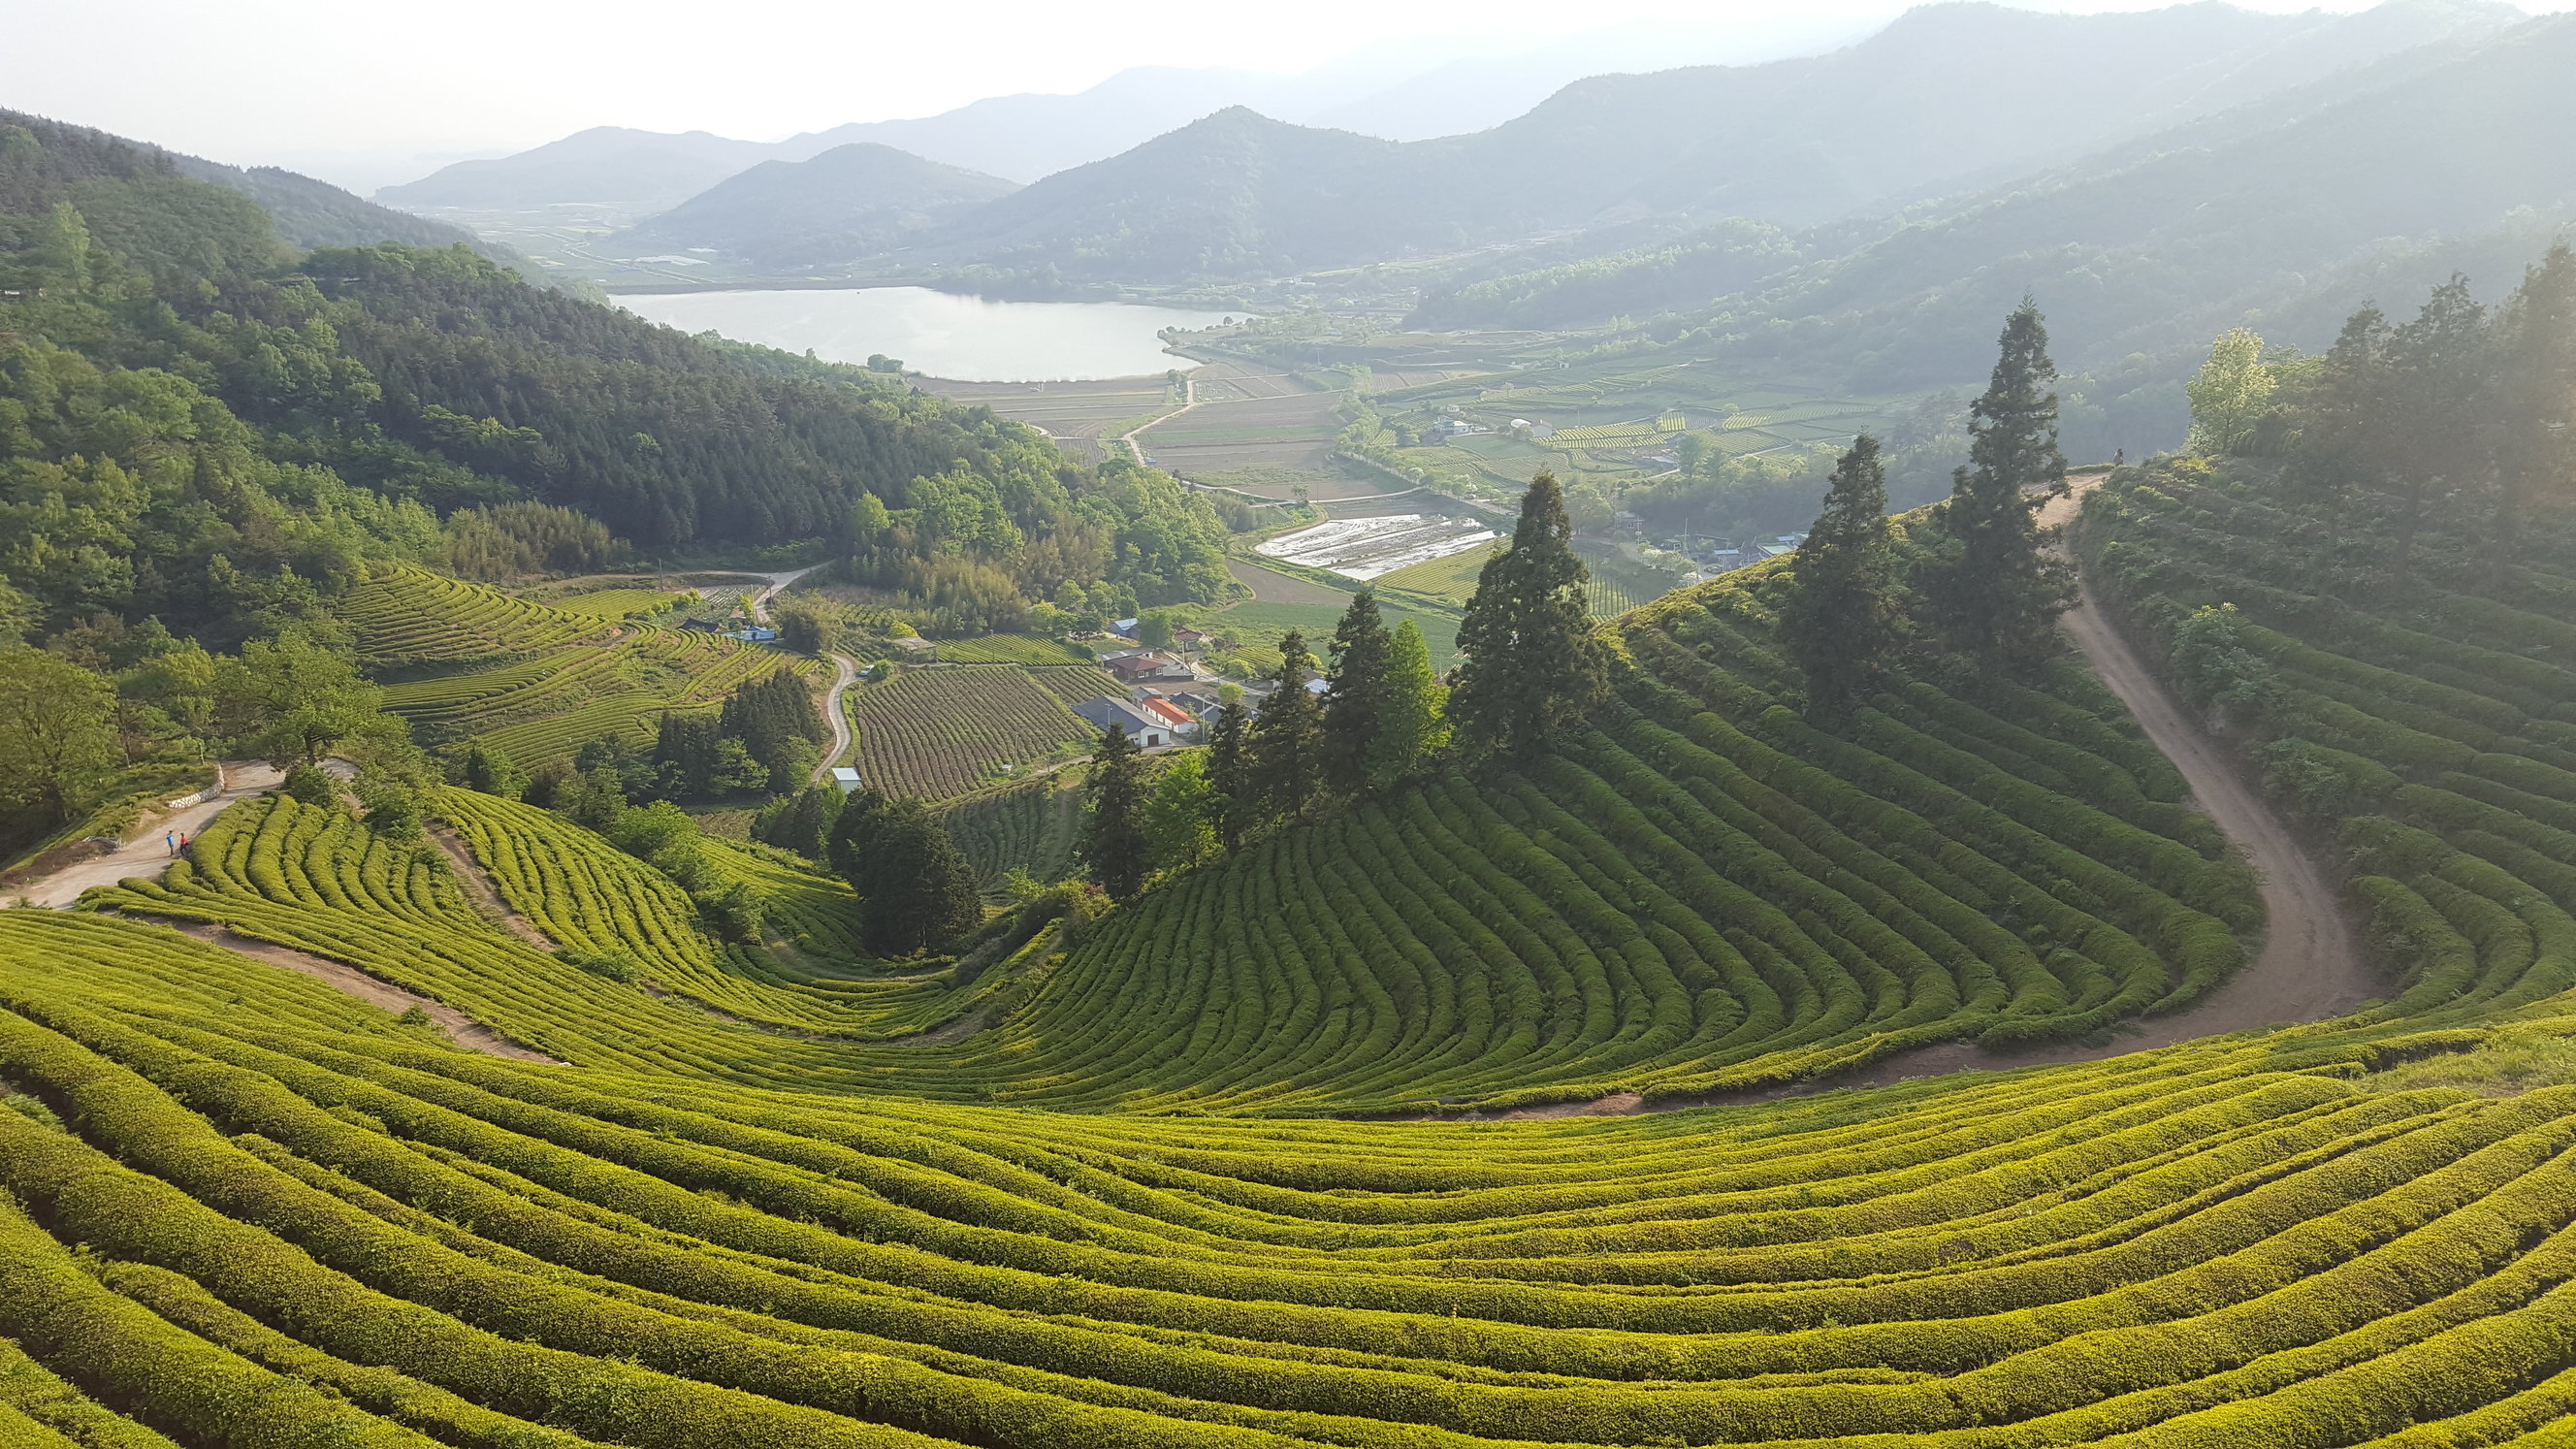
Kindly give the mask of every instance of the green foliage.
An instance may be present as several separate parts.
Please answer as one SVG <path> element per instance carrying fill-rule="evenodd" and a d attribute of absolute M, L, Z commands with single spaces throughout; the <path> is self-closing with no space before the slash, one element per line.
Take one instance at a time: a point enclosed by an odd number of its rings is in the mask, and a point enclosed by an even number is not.
<path fill-rule="evenodd" d="M 279 787 L 280 793 L 305 805 L 326 808 L 338 808 L 340 797 L 336 783 L 329 774 L 317 766 L 298 762 L 286 771 Z"/>
<path fill-rule="evenodd" d="M 827 847 L 832 863 L 860 898 L 867 949 L 878 956 L 941 952 L 983 919 L 972 872 L 936 816 L 918 799 L 893 800 L 872 787 L 850 798 L 835 819 Z"/>
<path fill-rule="evenodd" d="M 1372 783 L 1372 765 L 1382 754 L 1378 741 L 1396 705 L 1392 639 L 1379 613 L 1374 592 L 1364 587 L 1352 599 L 1331 640 L 1321 724 L 1320 754 L 1326 785 L 1344 795 L 1359 793 Z"/>
<path fill-rule="evenodd" d="M 1413 619 L 1402 619 L 1388 637 L 1387 697 L 1370 744 L 1366 767 L 1368 784 L 1374 789 L 1387 789 L 1410 776 L 1448 745 L 1449 729 L 1446 716 L 1449 691 L 1433 668 L 1428 645 Z"/>
<path fill-rule="evenodd" d="M 1458 648 L 1468 657 L 1454 672 L 1450 709 L 1458 743 L 1471 757 L 1528 758 L 1592 706 L 1606 690 L 1606 650 L 1592 634 L 1582 586 L 1588 573 L 1570 547 L 1570 528 L 1554 475 L 1541 471 L 1526 494 L 1510 547 L 1487 561 L 1459 629 Z"/>
<path fill-rule="evenodd" d="M 401 740 L 401 722 L 384 712 L 385 692 L 359 676 L 349 656 L 292 633 L 274 641 L 252 640 L 238 656 L 217 660 L 213 678 L 216 725 L 237 747 L 283 766 L 298 762 L 312 765 L 343 746 L 370 740 Z"/>
<path fill-rule="evenodd" d="M 1891 526 L 1887 522 L 1885 481 L 1876 440 L 1863 434 L 1838 464 L 1823 510 L 1796 552 L 1793 591 L 1781 611 L 1780 640 L 1805 679 L 1809 711 L 1821 724 L 1840 724 L 1857 703 L 1876 692 L 1903 637 L 1904 602 Z"/>
<path fill-rule="evenodd" d="M 1193 750 L 1167 758 L 1144 808 L 1144 828 L 1154 869 L 1169 872 L 1187 871 L 1211 859 L 1218 850 L 1218 802 L 1209 778 L 1205 753 Z"/>
<path fill-rule="evenodd" d="M 1323 750 L 1325 738 L 1322 706 L 1307 685 L 1314 676 L 1314 662 L 1299 633 L 1292 630 L 1282 639 L 1282 663 L 1270 679 L 1271 687 L 1243 735 L 1244 777 L 1249 799 L 1257 802 L 1255 815 L 1243 828 L 1280 817 L 1297 818 L 1322 799 L 1325 787 Z"/>
<path fill-rule="evenodd" d="M 2251 710 L 2263 704 L 2275 681 L 2270 664 L 2245 646 L 2242 636 L 2242 617 L 2232 603 L 2198 608 L 2174 628 L 2170 652 L 2172 668 L 2195 700 L 2231 710 Z"/>
<path fill-rule="evenodd" d="M 57 656 L 22 647 L 0 647 L 0 816 L 25 814 L 39 831 L 66 822 L 91 800 L 118 758 L 109 685 L 99 676 Z"/>
<path fill-rule="evenodd" d="M 1935 514 L 1932 545 L 1918 565 L 1916 587 L 1948 647 L 1989 667 L 2028 672 L 2057 649 L 2056 621 L 2076 597 L 2072 567 L 2045 552 L 2036 513 L 2048 500 L 2064 495 L 2066 463 L 2057 446 L 2057 396 L 2044 390 L 2055 376 L 2042 317 L 2028 298 L 2007 320 L 1991 385 L 1970 411 L 1970 465 L 1956 470 L 1951 499 Z"/>
<path fill-rule="evenodd" d="M 1090 810 L 1083 851 L 1095 880 L 1112 900 L 1135 896 L 1155 864 L 1156 832 L 1147 812 L 1151 792 L 1141 751 L 1121 726 L 1112 723 L 1093 756 L 1086 780 Z"/>
<path fill-rule="evenodd" d="M 540 574 L 589 574 L 612 567 L 620 560 L 622 549 L 603 523 L 572 508 L 523 501 L 455 511 L 445 521 L 438 559 L 459 577 L 497 583 Z"/>
<path fill-rule="evenodd" d="M 2192 422 L 2189 445 L 2196 452 L 2220 454 L 2240 451 L 2252 443 L 2280 382 L 2274 371 L 2263 363 L 2264 340 L 2250 328 L 2238 327 L 2214 340 L 2207 361 L 2185 390 L 2191 404 Z"/>

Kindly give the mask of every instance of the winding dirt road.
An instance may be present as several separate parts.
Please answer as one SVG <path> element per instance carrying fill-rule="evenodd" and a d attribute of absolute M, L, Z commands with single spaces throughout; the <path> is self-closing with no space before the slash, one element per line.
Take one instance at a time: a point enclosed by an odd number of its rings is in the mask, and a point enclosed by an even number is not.
<path fill-rule="evenodd" d="M 855 744 L 855 735 L 842 704 L 847 690 L 858 681 L 856 661 L 838 653 L 825 653 L 836 669 L 835 681 L 828 690 L 822 708 L 826 722 L 833 732 L 833 742 L 812 774 L 812 782 L 818 785 L 828 780 L 832 767 L 852 754 Z M 822 566 L 818 565 L 785 572 L 751 574 L 769 581 L 767 586 L 747 601 L 754 619 L 767 624 L 769 599 L 801 577 Z"/>
<path fill-rule="evenodd" d="M 2266 933 L 2257 957 L 2196 1005 L 2175 1014 L 2126 1023 L 2108 1045 L 2063 1044 L 1992 1053 L 1968 1042 L 1944 1043 L 1897 1053 L 1859 1069 L 1790 1087 L 1646 1105 L 1634 1094 L 1503 1112 L 1504 1119 L 1619 1114 L 1728 1102 L 1767 1100 L 1841 1088 L 1875 1086 L 1969 1069 L 1994 1070 L 2098 1059 L 2195 1039 L 2335 1017 L 2380 994 L 2379 982 L 2329 882 L 2287 824 L 2189 709 L 2173 697 L 2103 611 L 2088 581 L 2079 604 L 2060 623 L 2098 677 L 2127 706 L 2149 739 L 2174 764 L 2189 788 L 2191 802 L 2211 819 L 2256 872 L 2266 916 Z M 2052 502 L 2040 517 L 2049 527 L 2070 524 L 2078 515 L 2083 495 L 2108 475 L 2098 472 L 2072 477 L 2072 495 Z"/>

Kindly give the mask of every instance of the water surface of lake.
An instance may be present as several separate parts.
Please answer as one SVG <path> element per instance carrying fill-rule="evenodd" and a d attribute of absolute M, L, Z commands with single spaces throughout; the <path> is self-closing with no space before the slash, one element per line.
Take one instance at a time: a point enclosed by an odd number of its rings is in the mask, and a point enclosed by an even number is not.
<path fill-rule="evenodd" d="M 640 316 L 693 333 L 712 329 L 730 338 L 857 365 L 876 353 L 898 358 L 911 370 L 937 377 L 975 381 L 1056 381 L 1154 374 L 1190 363 L 1164 352 L 1156 333 L 1166 327 L 1197 329 L 1218 324 L 1227 314 L 1125 304 L 996 301 L 911 286 L 838 290 L 758 290 L 618 295 L 617 303 Z"/>

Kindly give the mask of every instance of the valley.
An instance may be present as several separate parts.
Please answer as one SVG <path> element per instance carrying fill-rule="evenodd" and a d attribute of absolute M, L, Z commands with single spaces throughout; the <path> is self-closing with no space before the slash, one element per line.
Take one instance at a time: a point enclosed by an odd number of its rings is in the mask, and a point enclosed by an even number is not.
<path fill-rule="evenodd" d="M 2564 137 L 2576 21 L 2480 0 L 2400 0 L 2352 13 L 2196 5 L 2078 14 L 1950 2 L 1838 19 L 1753 0 L 1647 25 L 1622 10 L 1456 24 L 1399 3 L 1344 38 L 1265 15 L 1034 10 L 981 24 L 751 7 L 692 25 L 541 0 L 471 42 L 355 11 L 293 41 L 297 86 L 223 36 L 139 15 L 72 95 L 110 115 L 150 76 L 166 136 L 0 110 L 0 894 L 0 1449 L 2477 1449 L 2576 1443 L 2576 177 Z M 562 139 L 432 167 L 364 199 L 215 143 L 290 119 L 318 145 L 506 123 Z M 790 85 L 821 54 L 866 84 Z M 1068 95 L 1003 93 L 1040 63 Z"/>

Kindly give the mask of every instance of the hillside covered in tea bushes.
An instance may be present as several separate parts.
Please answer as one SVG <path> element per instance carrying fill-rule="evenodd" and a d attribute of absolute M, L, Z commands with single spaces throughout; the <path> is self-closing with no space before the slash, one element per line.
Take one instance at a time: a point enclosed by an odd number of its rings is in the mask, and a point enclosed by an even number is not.
<path fill-rule="evenodd" d="M 2127 469 L 2093 492 L 2083 530 L 2094 585 L 2170 651 L 2178 680 L 2229 693 L 2287 799 L 2367 815 L 2345 837 L 2397 984 L 2358 1015 L 2087 1062 L 1616 1118 L 1368 1121 L 1348 1114 L 1777 1083 L 1941 1036 L 2050 1041 L 2198 998 L 2239 964 L 2251 886 L 2117 707 L 2068 660 L 2037 683 L 1901 681 L 1828 736 L 1791 715 L 1770 629 L 1778 572 L 1711 584 L 1620 620 L 1621 697 L 1555 755 L 1481 786 L 1452 777 L 1267 842 L 1096 920 L 1074 897 L 999 916 L 950 967 L 876 976 L 848 954 L 848 898 L 766 855 L 722 856 L 770 905 L 776 949 L 714 937 L 665 875 L 547 811 L 455 788 L 431 798 L 473 866 L 287 799 L 234 807 L 162 882 L 98 894 L 87 913 L 0 913 L 0 1402 L 23 1443 L 755 1446 L 2061 1445 L 2547 1445 L 2576 1421 L 2576 1198 L 2559 1167 L 2576 1140 L 2566 989 L 2576 984 L 2576 853 L 2549 823 L 2563 600 L 2551 550 L 2367 607 L 2251 580 L 2243 560 L 2292 556 L 2325 528 L 2248 466 Z M 456 1049 L 433 1026 L 244 953 L 248 947 L 349 964 L 488 1024 L 530 1060 Z"/>

